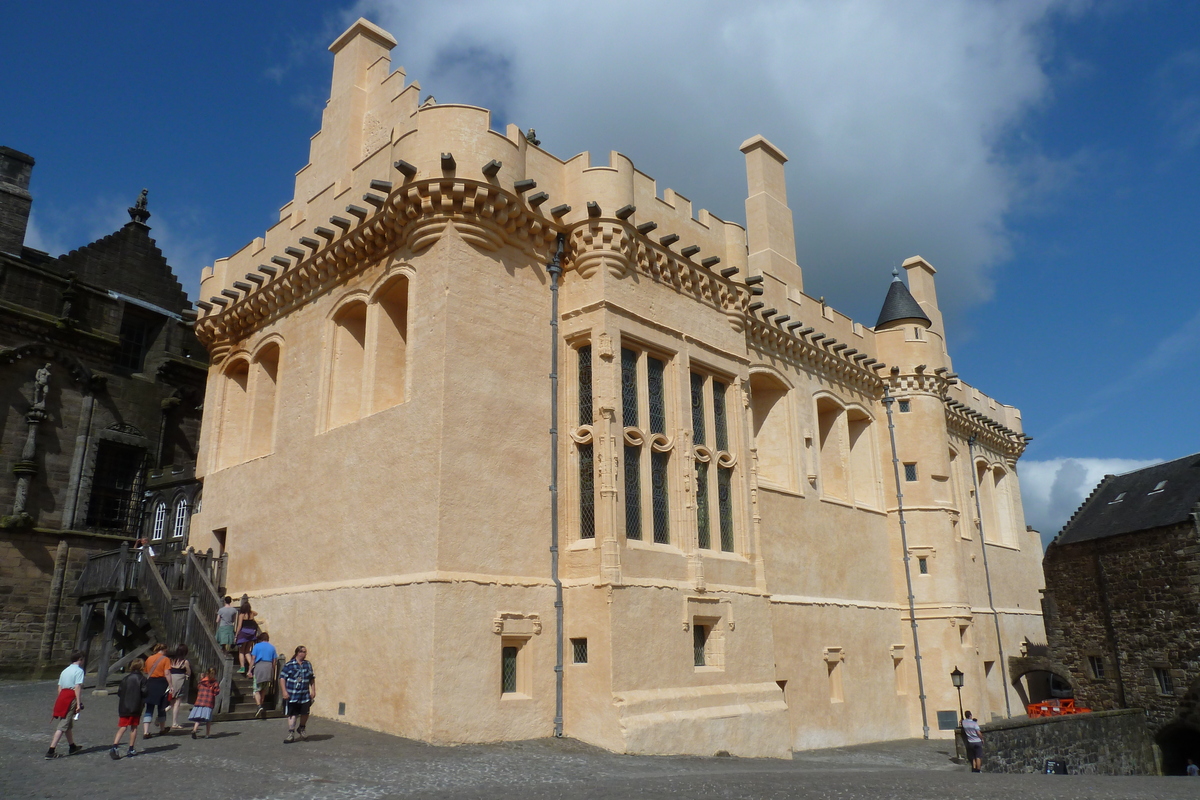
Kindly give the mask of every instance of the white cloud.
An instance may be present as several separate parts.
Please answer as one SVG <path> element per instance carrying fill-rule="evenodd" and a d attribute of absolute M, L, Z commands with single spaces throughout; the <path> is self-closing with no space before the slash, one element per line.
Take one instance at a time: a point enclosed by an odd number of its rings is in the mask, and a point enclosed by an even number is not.
<path fill-rule="evenodd" d="M 391 31 L 399 41 L 392 60 L 442 102 L 467 102 L 490 107 L 499 120 L 536 128 L 545 148 L 565 158 L 590 148 L 600 164 L 612 148 L 622 151 L 644 171 L 722 217 L 743 221 L 745 184 L 739 142 L 760 132 L 789 154 L 790 194 L 806 288 L 872 323 L 892 265 L 917 252 L 938 266 L 941 298 L 954 311 L 990 295 L 989 269 L 1010 252 L 1004 218 L 1021 192 L 1039 181 L 1038 170 L 1056 168 L 1031 152 L 1009 159 L 1004 153 L 1028 111 L 1049 96 L 1047 23 L 1058 13 L 1076 13 L 1087 4 L 1065 0 L 984 3 L 968 0 L 809 2 L 786 0 L 570 3 L 548 0 L 503 4 L 474 0 L 451 3 L 422 0 L 360 0 L 346 21 L 361 13 Z"/>
<path fill-rule="evenodd" d="M 1091 492 L 1107 474 L 1122 474 L 1161 462 L 1160 458 L 1153 460 L 1083 458 L 1059 458 L 1041 461 L 1022 460 L 1018 468 L 1022 497 L 1027 524 L 1040 531 L 1044 545 L 1054 538 Z"/>
<path fill-rule="evenodd" d="M 62 254 L 65 250 L 56 236 L 44 229 L 35 212 L 31 212 L 24 237 L 24 246 L 45 252 L 56 257 Z"/>

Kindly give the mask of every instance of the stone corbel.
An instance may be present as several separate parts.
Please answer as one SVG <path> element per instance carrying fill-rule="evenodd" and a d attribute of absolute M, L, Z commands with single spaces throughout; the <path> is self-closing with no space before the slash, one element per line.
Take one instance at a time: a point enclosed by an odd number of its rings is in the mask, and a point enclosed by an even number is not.
<path fill-rule="evenodd" d="M 539 614 L 525 614 L 518 612 L 500 612 L 493 620 L 493 633 L 503 636 L 524 637 L 528 638 L 539 634 L 543 631 Z"/>

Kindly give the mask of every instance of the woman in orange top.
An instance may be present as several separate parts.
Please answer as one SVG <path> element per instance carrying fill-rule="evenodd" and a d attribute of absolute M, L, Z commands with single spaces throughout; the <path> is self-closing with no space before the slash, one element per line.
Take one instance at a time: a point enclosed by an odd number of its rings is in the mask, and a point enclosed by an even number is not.
<path fill-rule="evenodd" d="M 165 727 L 168 702 L 169 683 L 168 678 L 171 660 L 167 653 L 165 644 L 157 643 L 152 650 L 152 655 L 145 660 L 146 687 L 145 708 L 143 716 L 143 740 L 150 739 L 150 725 L 156 708 L 158 712 L 157 723 L 159 735 L 165 733 L 170 729 Z"/>

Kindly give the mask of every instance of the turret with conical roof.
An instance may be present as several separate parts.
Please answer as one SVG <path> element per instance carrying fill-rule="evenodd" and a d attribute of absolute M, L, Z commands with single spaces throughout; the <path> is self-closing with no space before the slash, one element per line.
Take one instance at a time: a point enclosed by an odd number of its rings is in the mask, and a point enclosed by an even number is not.
<path fill-rule="evenodd" d="M 887 326 L 910 321 L 919 322 L 923 321 L 928 328 L 932 323 L 899 276 L 898 270 L 893 268 L 893 279 L 875 327 L 877 331 Z"/>

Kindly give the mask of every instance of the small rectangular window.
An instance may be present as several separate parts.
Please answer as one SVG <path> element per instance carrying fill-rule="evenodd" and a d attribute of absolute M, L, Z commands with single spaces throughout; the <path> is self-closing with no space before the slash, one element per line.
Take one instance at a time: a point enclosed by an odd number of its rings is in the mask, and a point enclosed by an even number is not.
<path fill-rule="evenodd" d="M 1174 687 L 1172 678 L 1167 669 L 1163 668 L 1154 668 L 1154 674 L 1159 689 L 1159 693 L 1163 695 L 1174 695 Z"/>
<path fill-rule="evenodd" d="M 506 646 L 502 648 L 502 685 L 501 689 L 502 693 L 517 693 L 517 665 L 519 648 L 515 646 Z"/>
<path fill-rule="evenodd" d="M 702 667 L 706 666 L 706 647 L 710 630 L 709 626 L 697 624 L 693 624 L 693 631 L 694 657 L 694 667 Z"/>
<path fill-rule="evenodd" d="M 927 557 L 918 557 L 918 563 L 919 573 L 923 575 L 929 574 L 928 559 Z"/>
<path fill-rule="evenodd" d="M 913 331 L 914 339 L 919 340 L 923 340 L 923 330 L 918 326 L 914 326 Z"/>
<path fill-rule="evenodd" d="M 1104 679 L 1105 675 L 1104 662 L 1102 657 L 1098 656 L 1088 656 L 1088 663 L 1093 678 L 1098 679 Z"/>
<path fill-rule="evenodd" d="M 569 641 L 571 642 L 573 661 L 574 664 L 588 664 L 588 640 L 585 638 L 573 638 Z"/>
<path fill-rule="evenodd" d="M 918 479 L 917 463 L 904 463 L 904 469 L 905 481 L 910 482 L 916 482 Z"/>
<path fill-rule="evenodd" d="M 911 405 L 909 400 L 903 399 L 898 401 L 899 413 L 909 413 L 911 410 Z"/>

